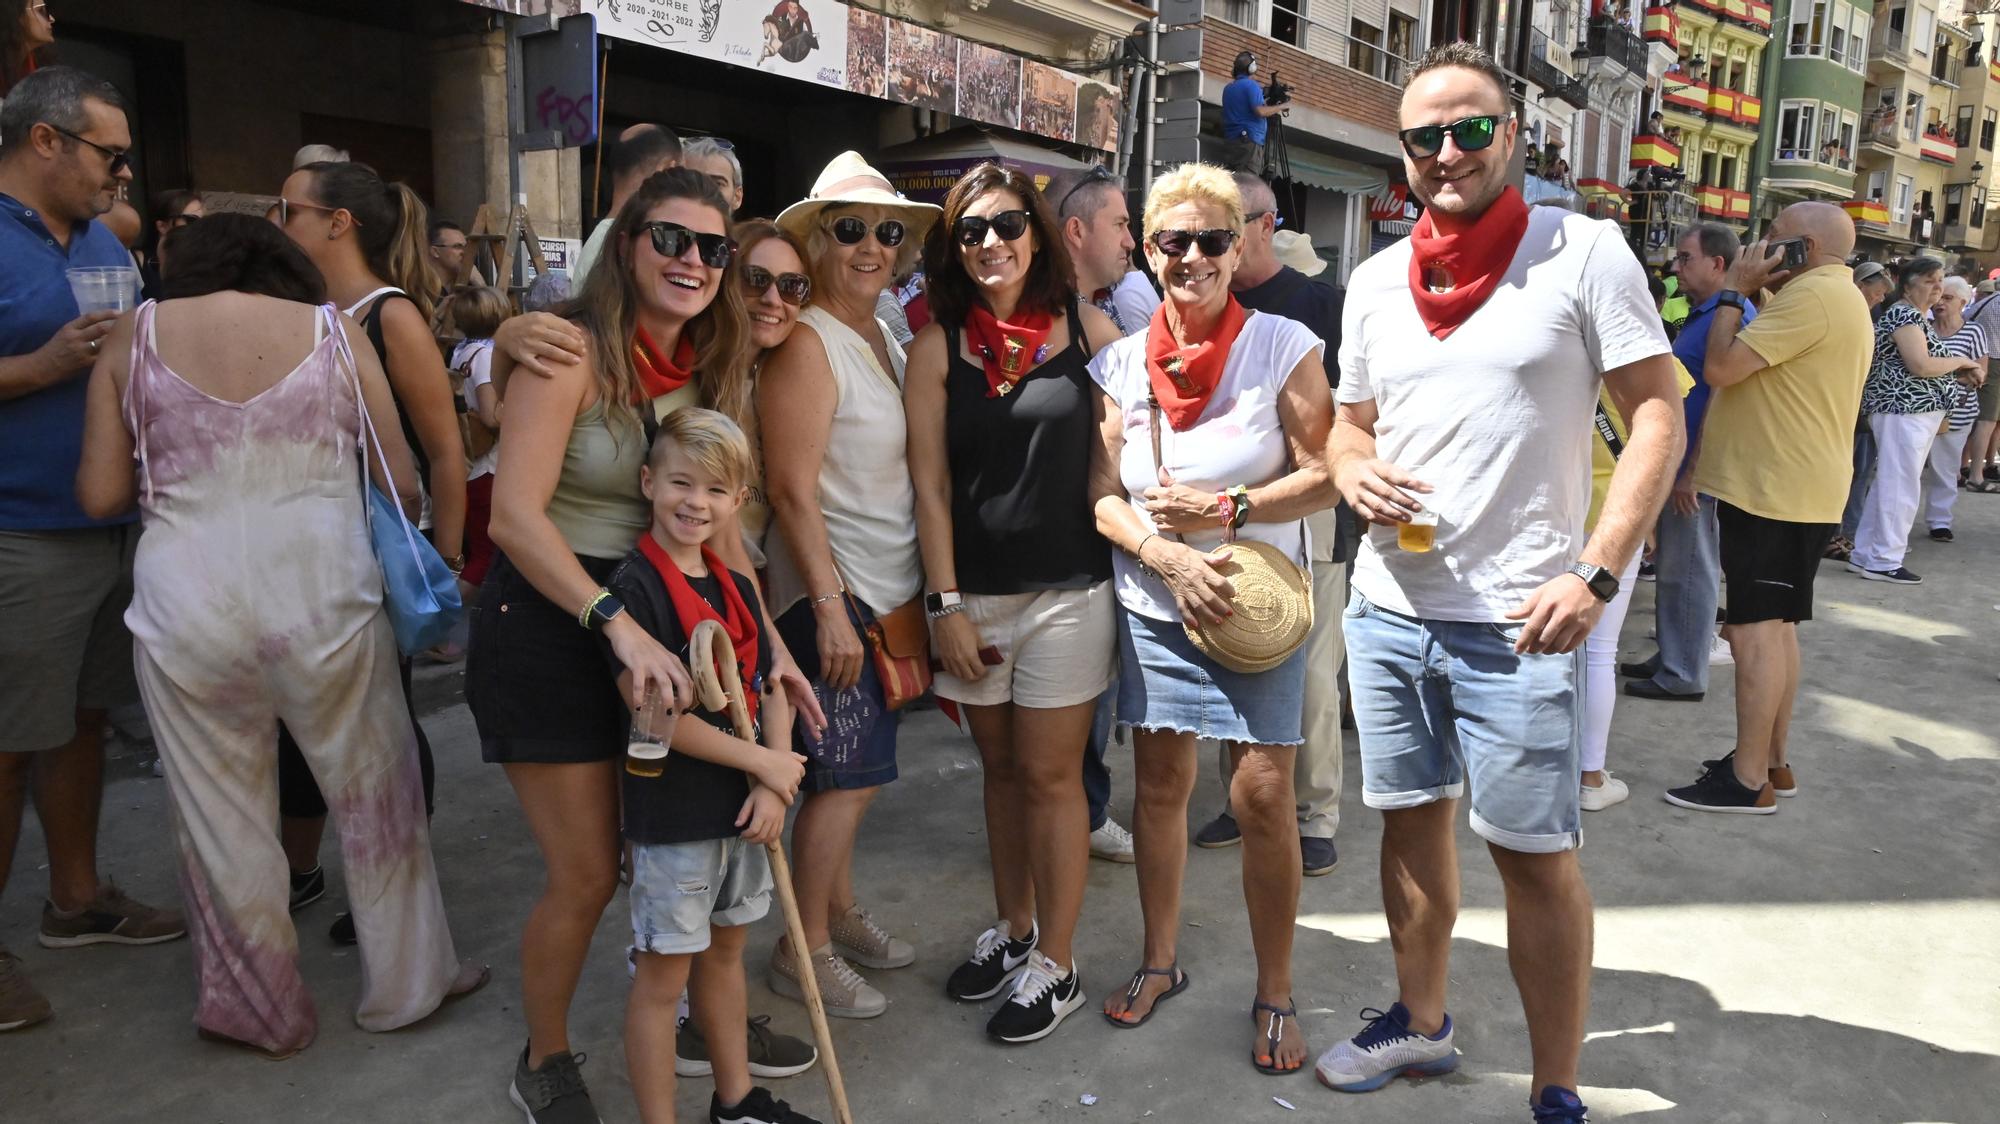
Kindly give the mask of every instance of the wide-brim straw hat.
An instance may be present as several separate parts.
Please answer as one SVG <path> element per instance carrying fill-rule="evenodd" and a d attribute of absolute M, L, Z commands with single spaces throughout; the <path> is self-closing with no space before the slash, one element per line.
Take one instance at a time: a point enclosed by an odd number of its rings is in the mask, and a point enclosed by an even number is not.
<path fill-rule="evenodd" d="M 1191 643 L 1210 658 L 1239 673 L 1256 673 L 1276 668 L 1300 648 L 1313 623 L 1312 602 L 1308 576 L 1277 547 L 1258 540 L 1243 539 L 1228 544 L 1229 556 L 1213 568 L 1232 585 L 1231 614 L 1214 623 L 1204 622 L 1186 632 Z"/>
<path fill-rule="evenodd" d="M 778 227 L 804 240 L 826 208 L 847 205 L 871 205 L 895 211 L 905 225 L 907 238 L 920 243 L 943 212 L 937 205 L 908 200 L 898 194 L 888 179 L 857 152 L 851 150 L 839 154 L 823 169 L 807 198 L 789 206 L 775 220 Z"/>
<path fill-rule="evenodd" d="M 1280 263 L 1308 276 L 1316 276 L 1327 268 L 1328 263 L 1316 253 L 1309 235 L 1295 231 L 1280 230 L 1275 233 L 1272 240 L 1273 250 Z"/>

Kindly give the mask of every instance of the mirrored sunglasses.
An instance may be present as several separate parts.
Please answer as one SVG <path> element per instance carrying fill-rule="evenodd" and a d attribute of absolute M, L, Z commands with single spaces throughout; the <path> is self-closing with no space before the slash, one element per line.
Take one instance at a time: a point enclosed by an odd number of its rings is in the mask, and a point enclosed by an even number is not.
<path fill-rule="evenodd" d="M 1496 139 L 1500 123 L 1511 118 L 1511 114 L 1469 116 L 1447 124 L 1424 125 L 1400 130 L 1398 135 L 1406 152 L 1414 159 L 1435 157 L 1442 149 L 1445 136 L 1449 134 L 1460 150 L 1470 152 L 1486 149 Z"/>
<path fill-rule="evenodd" d="M 745 291 L 751 298 L 761 298 L 775 283 L 781 300 L 794 307 L 803 307 L 810 298 L 812 289 L 811 279 L 802 274 L 787 272 L 775 275 L 763 267 L 747 264 L 743 269 L 742 276 Z"/>
<path fill-rule="evenodd" d="M 850 246 L 860 243 L 869 232 L 869 228 L 864 219 L 850 215 L 836 218 L 828 228 L 835 240 L 840 244 Z M 877 224 L 873 229 L 877 241 L 883 246 L 893 248 L 899 246 L 905 238 L 906 229 L 900 220 L 889 219 Z"/>

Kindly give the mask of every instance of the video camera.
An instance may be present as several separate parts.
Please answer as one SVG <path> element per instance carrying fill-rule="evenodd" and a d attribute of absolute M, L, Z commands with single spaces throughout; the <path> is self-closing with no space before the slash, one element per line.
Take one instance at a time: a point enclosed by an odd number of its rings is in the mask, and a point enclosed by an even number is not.
<path fill-rule="evenodd" d="M 1273 105 L 1285 104 L 1291 100 L 1293 93 L 1293 87 L 1281 82 L 1278 73 L 1274 70 L 1265 89 L 1264 97 L 1266 104 Z"/>

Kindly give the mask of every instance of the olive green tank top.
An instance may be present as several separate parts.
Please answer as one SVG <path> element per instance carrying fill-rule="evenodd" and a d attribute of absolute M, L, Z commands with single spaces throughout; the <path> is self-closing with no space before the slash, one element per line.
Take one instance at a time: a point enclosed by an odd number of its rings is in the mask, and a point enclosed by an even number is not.
<path fill-rule="evenodd" d="M 629 552 L 650 524 L 650 506 L 640 488 L 640 470 L 646 458 L 645 434 L 636 422 L 615 431 L 607 425 L 602 401 L 593 403 L 576 417 L 566 446 L 561 473 L 547 507 L 547 515 L 576 555 L 617 560 Z"/>

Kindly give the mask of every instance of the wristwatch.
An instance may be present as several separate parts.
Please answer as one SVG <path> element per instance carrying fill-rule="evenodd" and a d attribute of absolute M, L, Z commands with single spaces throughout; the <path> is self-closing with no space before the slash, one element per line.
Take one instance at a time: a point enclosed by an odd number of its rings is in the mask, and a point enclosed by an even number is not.
<path fill-rule="evenodd" d="M 1734 308 L 1741 312 L 1745 306 L 1745 298 L 1742 293 L 1728 289 L 1721 289 L 1716 295 L 1718 307 L 1729 307 Z"/>
<path fill-rule="evenodd" d="M 607 590 L 601 589 L 582 611 L 580 623 L 589 630 L 598 631 L 626 609 L 621 600 Z"/>
<path fill-rule="evenodd" d="M 1580 562 L 1569 568 L 1568 572 L 1578 577 L 1586 583 L 1591 593 L 1604 603 L 1609 603 L 1619 593 L 1619 581 L 1617 576 L 1608 569 L 1583 562 Z"/>
<path fill-rule="evenodd" d="M 925 605 L 927 617 L 935 619 L 961 611 L 964 606 L 961 594 L 956 589 L 927 593 L 925 597 Z"/>

